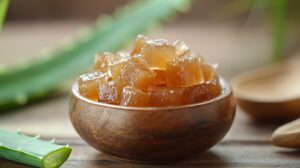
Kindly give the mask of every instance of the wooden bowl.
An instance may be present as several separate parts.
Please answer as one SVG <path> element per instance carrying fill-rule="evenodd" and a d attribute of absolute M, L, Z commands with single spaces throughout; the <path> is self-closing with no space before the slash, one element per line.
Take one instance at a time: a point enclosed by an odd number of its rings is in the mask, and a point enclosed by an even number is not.
<path fill-rule="evenodd" d="M 236 105 L 232 92 L 230 84 L 222 78 L 219 79 L 223 90 L 221 95 L 209 101 L 193 104 L 171 107 L 132 107 L 115 105 L 92 101 L 79 95 L 77 81 L 73 86 L 69 109 L 72 123 L 78 133 L 88 144 L 102 152 L 109 154 L 121 159 L 134 162 L 155 163 L 174 161 L 207 150 L 223 138 L 231 126 L 234 118 Z"/>
<path fill-rule="evenodd" d="M 277 64 L 270 65 L 260 68 L 242 73 L 238 75 L 232 80 L 232 84 L 239 106 L 256 121 L 278 123 L 290 121 L 296 119 L 300 117 L 300 80 L 299 76 L 300 72 L 300 58 L 296 57 Z"/>

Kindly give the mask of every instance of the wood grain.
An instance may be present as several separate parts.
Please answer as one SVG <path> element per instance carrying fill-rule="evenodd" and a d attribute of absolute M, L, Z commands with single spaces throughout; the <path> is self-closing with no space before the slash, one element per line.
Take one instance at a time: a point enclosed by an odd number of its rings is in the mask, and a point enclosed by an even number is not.
<path fill-rule="evenodd" d="M 205 151 L 213 146 L 223 138 L 231 127 L 235 114 L 236 105 L 230 85 L 223 77 L 219 78 L 222 90 L 222 94 L 208 102 L 204 103 L 198 103 L 174 107 L 140 108 L 136 107 L 134 108 L 110 105 L 101 103 L 95 104 L 83 97 L 79 95 L 77 82 L 73 85 L 69 109 L 71 122 L 78 133 L 86 142 L 98 150 L 126 160 L 145 163 L 161 163 L 186 158 L 200 152 Z"/>
<path fill-rule="evenodd" d="M 197 155 L 183 161 L 157 165 L 152 165 L 138 164 L 126 162 L 116 159 L 106 154 L 101 153 L 88 146 L 85 142 L 78 138 L 74 138 L 68 139 L 62 138 L 57 141 L 62 144 L 69 142 L 73 150 L 69 160 L 61 167 L 66 168 L 94 168 L 111 167 L 115 168 L 124 167 L 136 168 L 163 167 L 176 167 L 180 168 L 187 167 L 205 167 L 209 168 L 228 167 L 269 167 L 287 167 L 291 168 L 300 166 L 300 151 L 290 150 L 272 147 L 269 141 L 255 140 L 248 141 L 238 140 L 227 140 L 223 141 L 208 151 Z M 8 161 L 0 160 L 0 168 L 28 168 L 28 166 L 21 165 Z"/>

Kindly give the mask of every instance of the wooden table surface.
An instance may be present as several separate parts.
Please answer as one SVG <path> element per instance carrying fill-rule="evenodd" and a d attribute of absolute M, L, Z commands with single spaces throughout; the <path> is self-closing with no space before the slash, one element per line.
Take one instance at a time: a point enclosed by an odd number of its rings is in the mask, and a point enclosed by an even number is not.
<path fill-rule="evenodd" d="M 41 134 L 44 139 L 49 139 L 55 136 L 60 144 L 70 143 L 73 151 L 69 159 L 62 167 L 67 168 L 126 167 L 290 167 L 300 167 L 300 151 L 275 147 L 270 144 L 270 136 L 272 132 L 277 126 L 263 125 L 251 122 L 248 117 L 238 108 L 235 120 L 231 129 L 222 142 L 219 143 L 208 151 L 185 160 L 167 164 L 159 165 L 146 165 L 124 162 L 97 151 L 90 147 L 80 139 L 72 127 L 68 117 L 68 93 L 48 100 L 0 115 L 0 128 L 10 130 L 16 130 L 21 127 L 24 133 L 33 134 Z M 185 23 L 184 25 L 180 24 L 166 26 L 158 33 L 154 33 L 153 36 L 158 37 L 163 37 L 171 39 L 182 39 L 209 60 L 219 62 L 222 74 L 229 78 L 240 71 L 263 64 L 267 61 L 269 52 L 268 33 L 264 30 L 251 29 L 244 32 L 239 28 L 229 25 L 221 25 L 194 23 Z M 62 23 L 7 24 L 0 36 L 0 67 L 2 63 L 9 64 L 19 60 L 26 59 L 39 52 L 41 47 L 50 46 L 55 46 L 63 37 L 72 35 L 80 27 L 86 23 Z M 25 168 L 25 166 L 8 161 L 0 159 L 0 168 Z"/>
<path fill-rule="evenodd" d="M 270 144 L 270 135 L 275 126 L 258 125 L 252 122 L 238 110 L 237 116 L 232 128 L 226 138 L 208 151 L 197 155 L 187 159 L 172 163 L 156 165 L 137 164 L 121 161 L 110 156 L 97 151 L 91 147 L 87 145 L 84 141 L 79 138 L 58 138 L 57 141 L 60 144 L 64 144 L 69 143 L 73 150 L 69 159 L 62 167 L 65 168 L 98 168 L 111 167 L 115 168 L 122 167 L 134 168 L 165 167 L 204 167 L 208 168 L 227 167 L 245 167 L 249 168 L 260 167 L 288 167 L 286 168 L 300 167 L 300 151 L 275 147 Z M 27 168 L 28 166 L 18 164 L 8 161 L 0 159 L 0 168 Z M 51 138 L 43 138 L 47 140 Z"/>

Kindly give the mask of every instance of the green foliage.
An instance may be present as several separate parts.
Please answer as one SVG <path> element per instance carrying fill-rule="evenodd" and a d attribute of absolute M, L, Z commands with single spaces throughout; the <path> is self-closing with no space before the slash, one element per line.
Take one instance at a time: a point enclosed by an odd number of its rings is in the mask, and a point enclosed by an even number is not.
<path fill-rule="evenodd" d="M 124 47 L 128 42 L 136 37 L 136 35 L 146 31 L 150 28 L 157 25 L 161 21 L 168 19 L 168 16 L 172 16 L 179 10 L 185 10 L 189 3 L 188 0 L 145 0 L 141 1 L 137 1 L 122 8 L 116 11 L 112 17 L 102 17 L 95 27 L 85 31 L 75 40 L 61 46 L 61 47 L 51 51 L 38 61 L 21 64 L 9 69 L 5 69 L 0 72 L 0 111 L 6 109 L 17 107 L 41 98 L 48 95 L 62 86 L 63 83 L 70 79 L 74 80 L 74 77 L 86 70 L 92 65 L 94 54 L 100 52 L 111 51 L 115 51 Z"/>
<path fill-rule="evenodd" d="M 70 154 L 72 150 L 68 145 L 66 146 L 56 145 L 54 140 L 50 141 L 44 141 L 40 140 L 38 136 L 34 137 L 25 136 L 19 132 L 15 133 L 2 130 L 0 130 L 0 157 L 13 161 L 17 162 L 36 167 L 51 168 L 56 168 L 62 165 L 66 161 Z"/>
<path fill-rule="evenodd" d="M 272 3 L 273 26 L 273 51 L 272 60 L 273 62 L 277 62 L 281 60 L 284 54 L 283 52 L 284 48 L 284 38 L 285 32 L 284 34 L 285 26 L 285 16 L 286 4 L 286 0 L 274 0 L 270 2 Z"/>
<path fill-rule="evenodd" d="M 240 16 L 238 15 L 249 13 L 248 20 L 251 20 L 260 18 L 262 13 L 267 13 L 268 15 L 268 10 L 271 9 L 272 31 L 272 51 L 271 60 L 274 62 L 278 62 L 283 58 L 284 54 L 284 43 L 286 19 L 286 14 L 289 3 L 289 12 L 293 14 L 292 16 L 297 18 L 292 18 L 298 22 L 300 13 L 298 8 L 299 4 L 299 1 L 274 0 L 273 0 L 234 0 L 229 2 L 229 3 L 224 5 L 218 14 L 223 18 L 229 18 L 235 16 Z M 259 11 L 261 13 L 258 15 L 255 13 Z"/>
<path fill-rule="evenodd" d="M 0 0 L 0 31 L 1 31 L 5 18 L 7 9 L 9 2 L 9 0 Z"/>

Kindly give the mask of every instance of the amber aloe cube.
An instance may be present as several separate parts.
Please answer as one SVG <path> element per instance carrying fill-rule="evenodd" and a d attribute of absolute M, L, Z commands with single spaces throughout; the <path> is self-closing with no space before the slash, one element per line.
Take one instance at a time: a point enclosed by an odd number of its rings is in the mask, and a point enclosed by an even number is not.
<path fill-rule="evenodd" d="M 103 72 L 108 72 L 112 70 L 110 69 L 116 70 L 113 72 L 109 72 L 112 73 L 116 73 L 118 72 L 118 68 L 116 68 L 120 63 L 125 62 L 128 58 L 129 60 L 130 56 L 128 53 L 124 52 L 119 52 L 115 53 L 105 52 L 106 53 L 98 54 L 95 57 L 94 64 L 94 68 L 96 71 Z M 111 75 L 110 73 L 109 75 Z"/>
<path fill-rule="evenodd" d="M 219 83 L 219 81 L 217 77 L 212 80 L 206 83 L 207 88 L 208 87 L 210 94 L 214 97 L 216 97 L 220 95 L 222 91 L 222 89 Z"/>
<path fill-rule="evenodd" d="M 106 83 L 108 78 L 108 75 L 105 73 L 97 72 L 95 72 L 93 73 L 81 75 L 78 81 L 79 91 L 81 95 L 90 99 L 94 100 L 98 100 L 98 88 L 97 90 L 98 85 L 102 83 Z"/>
<path fill-rule="evenodd" d="M 147 39 L 148 38 L 142 35 L 138 35 L 137 37 L 132 51 L 131 54 L 132 55 L 140 54 L 145 42 Z"/>
<path fill-rule="evenodd" d="M 217 73 L 215 68 L 211 65 L 207 63 L 204 63 L 203 66 L 203 72 L 205 81 L 210 81 L 214 80 L 217 76 Z"/>
<path fill-rule="evenodd" d="M 98 101 L 114 104 L 120 104 L 126 106 L 174 106 L 205 101 L 213 98 L 219 95 L 221 91 L 215 66 L 206 62 L 198 55 L 192 52 L 190 48 L 182 41 L 169 41 L 162 39 L 148 40 L 146 36 L 138 35 L 131 51 L 127 52 L 108 53 L 108 52 L 96 56 L 95 61 L 95 71 L 106 73 L 106 82 L 99 82 L 94 86 L 98 86 Z M 95 100 L 95 95 L 91 96 Z"/>
<path fill-rule="evenodd" d="M 201 59 L 196 57 L 197 58 L 192 58 L 181 60 L 174 61 L 168 64 L 166 72 L 167 74 L 166 79 L 168 88 L 169 87 L 186 87 L 194 85 L 203 83 L 204 82 L 204 78 L 202 68 Z"/>
<path fill-rule="evenodd" d="M 116 79 L 120 77 L 121 73 L 121 71 L 127 61 L 128 60 L 130 59 L 130 55 L 126 54 L 128 53 L 123 52 L 119 52 L 115 57 L 109 60 L 108 67 L 108 73 L 109 77 L 113 78 L 111 79 Z"/>
<path fill-rule="evenodd" d="M 155 86 L 165 86 L 166 84 L 166 75 L 167 75 L 165 70 L 154 70 L 155 77 L 153 83 Z"/>
<path fill-rule="evenodd" d="M 174 88 L 174 89 L 166 87 L 152 87 L 150 88 L 149 89 L 150 95 L 150 99 L 149 104 L 152 106 L 175 106 L 184 104 L 183 94 L 184 88 Z"/>
<path fill-rule="evenodd" d="M 159 39 L 157 40 L 149 40 L 145 41 L 144 45 L 141 52 L 142 57 L 143 57 L 152 69 L 165 70 L 166 68 L 167 63 L 172 61 L 175 60 L 175 56 L 176 57 L 174 44 L 171 43 L 165 40 Z"/>
<path fill-rule="evenodd" d="M 127 86 L 123 88 L 121 103 L 120 103 L 121 105 L 130 106 L 148 106 L 150 97 L 150 94 L 147 92 L 146 92 L 133 88 Z"/>
<path fill-rule="evenodd" d="M 99 101 L 104 102 L 115 104 L 119 104 L 121 99 L 122 93 L 123 88 L 125 85 L 124 81 L 120 79 L 116 79 L 105 83 L 103 83 L 99 85 Z"/>
<path fill-rule="evenodd" d="M 216 80 L 211 82 L 198 85 L 191 86 L 186 88 L 185 89 L 182 96 L 183 96 L 185 103 L 194 103 L 206 101 L 218 96 L 221 92 L 221 90 L 220 86 Z"/>
<path fill-rule="evenodd" d="M 121 77 L 127 84 L 128 85 L 136 88 L 142 90 L 146 91 L 150 85 L 152 85 L 154 79 L 154 75 L 153 72 L 145 62 L 140 58 L 133 58 L 129 60 L 128 60 L 124 66 L 121 73 Z"/>
<path fill-rule="evenodd" d="M 105 53 L 97 54 L 96 55 L 94 61 L 94 68 L 96 71 L 103 72 L 107 72 L 108 68 L 108 63 L 110 58 L 114 56 L 113 53 L 107 52 L 103 52 Z"/>
<path fill-rule="evenodd" d="M 182 41 L 178 40 L 174 42 L 175 49 L 176 59 L 184 59 L 186 57 L 191 55 L 191 49 Z"/>

